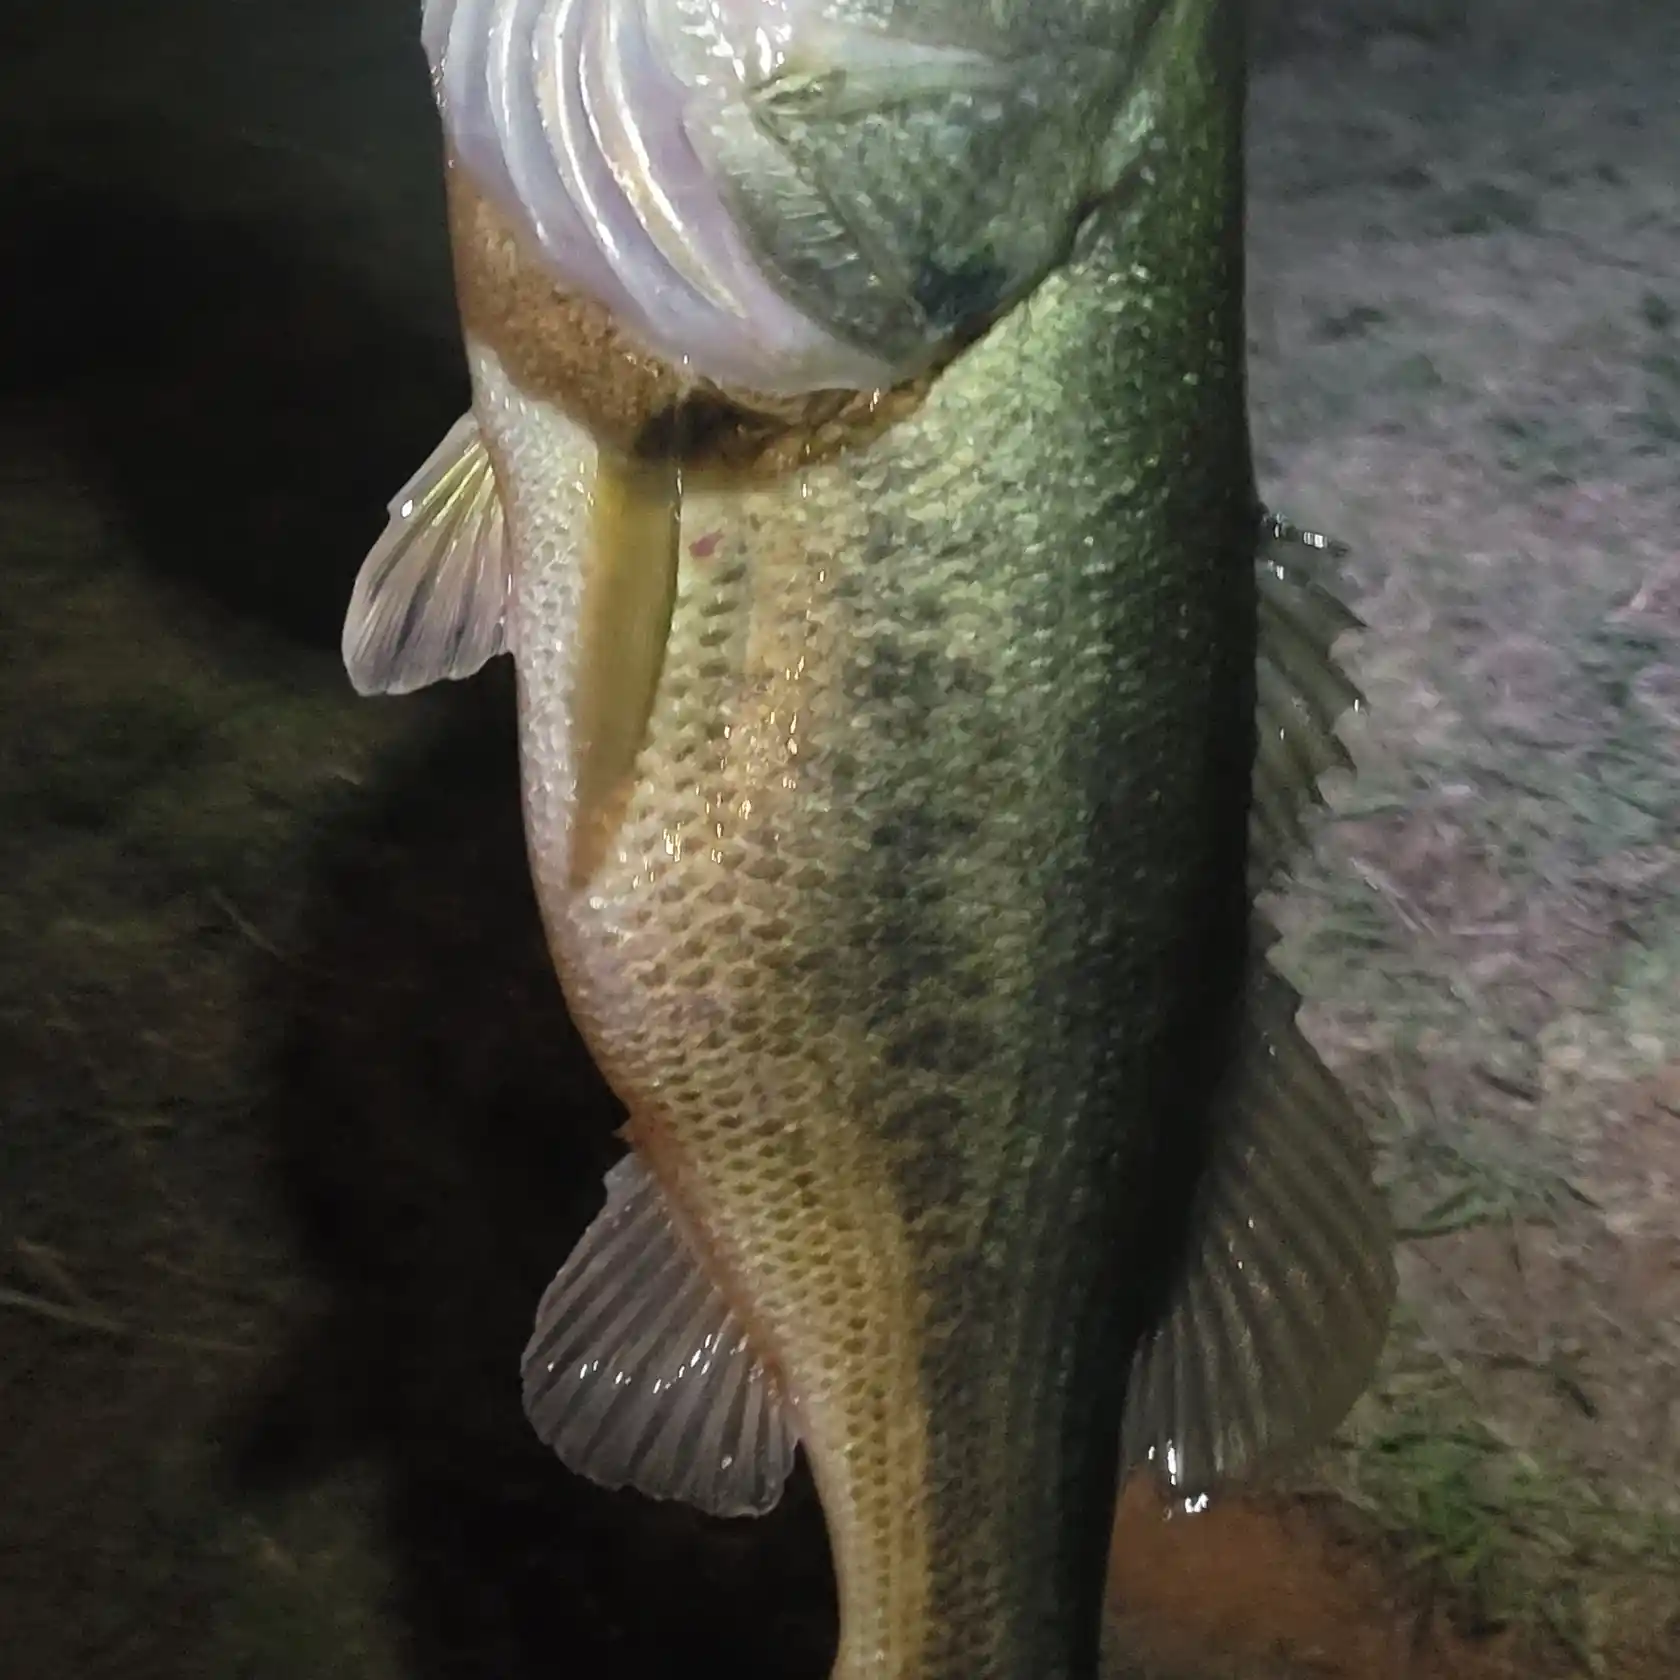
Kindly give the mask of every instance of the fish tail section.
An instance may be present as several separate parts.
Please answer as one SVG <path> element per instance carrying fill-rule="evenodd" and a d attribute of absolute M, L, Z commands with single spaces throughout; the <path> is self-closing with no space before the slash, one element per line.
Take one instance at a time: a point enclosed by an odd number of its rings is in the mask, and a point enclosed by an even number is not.
<path fill-rule="evenodd" d="M 1122 1472 L 1148 1466 L 1176 1493 L 1190 1498 L 1318 1444 L 1335 1428 L 1369 1379 L 1384 1342 L 1395 1289 L 1391 1228 L 1384 1196 L 1374 1180 L 1366 1123 L 1295 1024 L 1299 998 L 1258 949 L 1251 959 L 1236 1057 L 1216 1095 L 1202 1176 L 1190 1212 L 1182 1268 L 1159 1316 L 1134 1355 L 1122 1428 Z"/>

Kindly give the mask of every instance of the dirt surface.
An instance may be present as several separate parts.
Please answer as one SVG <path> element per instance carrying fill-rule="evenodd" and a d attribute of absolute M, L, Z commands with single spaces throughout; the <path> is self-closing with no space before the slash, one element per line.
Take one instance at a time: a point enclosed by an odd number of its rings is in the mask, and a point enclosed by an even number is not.
<path fill-rule="evenodd" d="M 1650 76 L 1677 63 L 1679 18 L 1657 5 L 1579 9 L 1469 7 L 1462 30 L 1351 42 L 1276 64 L 1260 81 L 1253 125 L 1255 413 L 1264 479 L 1287 509 L 1352 544 L 1345 576 L 1370 632 L 1347 649 L 1370 711 L 1349 733 L 1361 766 L 1284 916 L 1286 965 L 1316 1002 L 1306 1019 L 1321 1049 L 1387 1116 L 1388 1181 L 1405 1231 L 1402 1314 L 1384 1383 L 1355 1416 L 1331 1483 L 1395 1526 L 1423 1524 L 1442 1563 L 1489 1611 L 1547 1620 L 1573 1649 L 1600 1658 L 1659 1604 L 1672 1615 L 1680 1477 L 1680 1224 L 1675 1212 L 1680 948 L 1680 580 L 1676 292 L 1680 199 L 1667 162 L 1680 139 L 1674 103 L 1652 99 Z M 1310 124 L 1267 120 L 1312 105 Z"/>
<path fill-rule="evenodd" d="M 1421 1576 L 1408 1579 L 1395 1558 L 1349 1527 L 1345 1512 L 1331 1503 L 1277 1500 L 1222 1503 L 1192 1517 L 1165 1509 L 1142 1488 L 1133 1488 L 1120 1508 L 1111 1570 L 1113 1615 L 1110 1633 L 1115 1665 L 1159 1679 L 1240 1675 L 1241 1680 L 1282 1680 L 1305 1673 L 1319 1680 L 1516 1680 L 1567 1671 L 1557 1655 L 1549 1657 L 1514 1630 L 1466 1629 Z"/>
<path fill-rule="evenodd" d="M 434 134 L 411 0 L 240 8 L 218 0 L 13 0 L 0 19 L 0 1366 L 0 1632 L 8 1669 L 44 1680 L 652 1675 L 700 1666 L 780 1680 L 825 1673 L 833 1609 L 820 1516 L 802 1471 L 773 1517 L 726 1525 L 572 1481 L 527 1436 L 513 1371 L 533 1300 L 591 1211 L 616 1112 L 568 1025 L 541 944 L 519 834 L 507 672 L 396 704 L 357 703 L 336 659 L 339 617 L 383 507 L 463 404 Z M 1673 1008 L 1680 949 L 1680 234 L 1680 15 L 1666 4 L 1351 3 L 1268 7 L 1252 112 L 1254 422 L 1267 495 L 1351 544 L 1343 582 L 1370 627 L 1346 652 L 1371 701 L 1318 853 L 1276 909 L 1314 1039 L 1384 1117 L 1384 1169 L 1404 1231 L 1402 1310 L 1380 1380 L 1331 1449 L 1286 1487 L 1170 1521 L 1134 1490 L 1117 1531 L 1113 1674 L 1132 1680 L 1487 1680 L 1589 1672 L 1646 1680 L 1680 1671 L 1680 1034 Z"/>

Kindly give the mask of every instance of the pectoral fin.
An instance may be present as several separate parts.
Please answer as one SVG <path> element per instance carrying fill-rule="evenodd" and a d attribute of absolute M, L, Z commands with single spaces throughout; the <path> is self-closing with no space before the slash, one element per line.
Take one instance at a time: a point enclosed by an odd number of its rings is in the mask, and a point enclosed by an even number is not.
<path fill-rule="evenodd" d="M 654 1498 L 683 1500 L 720 1517 L 762 1513 L 775 1505 L 792 1466 L 797 1437 L 790 1410 L 723 1293 L 707 1278 L 671 1220 L 662 1192 L 634 1153 L 606 1174 L 607 1203 L 545 1293 L 523 1361 L 524 1410 L 539 1435 L 570 1468 L 609 1488 L 632 1487 Z"/>
<path fill-rule="evenodd" d="M 511 563 L 500 494 L 475 418 L 470 413 L 458 421 L 411 480 L 389 504 L 389 523 L 360 568 L 342 633 L 341 651 L 352 684 L 363 694 L 405 694 L 441 680 L 465 678 L 507 647 L 507 606 L 511 583 Z"/>
<path fill-rule="evenodd" d="M 1319 779 L 1331 768 L 1351 768 L 1351 758 L 1334 731 L 1341 717 L 1364 706 L 1361 694 L 1334 660 L 1331 648 L 1337 637 L 1361 622 L 1314 578 L 1313 553 L 1334 546 L 1277 518 L 1269 518 L 1256 565 L 1259 594 L 1259 651 L 1257 665 L 1257 742 L 1251 821 L 1251 886 L 1265 887 L 1305 841 L 1305 814 L 1321 801 Z"/>
<path fill-rule="evenodd" d="M 574 887 L 584 886 L 608 849 L 628 806 L 635 761 L 642 747 L 662 670 L 676 591 L 680 532 L 680 477 L 675 459 L 631 460 L 602 451 L 597 466 L 591 539 L 587 553 L 579 642 L 579 668 L 573 700 L 573 732 L 577 756 L 577 788 L 570 873 Z"/>
<path fill-rule="evenodd" d="M 1157 1325 L 1134 1357 L 1122 1429 L 1122 1460 L 1127 1471 L 1150 1465 L 1176 1492 L 1192 1496 L 1318 1442 L 1332 1431 L 1367 1383 L 1384 1340 L 1395 1287 L 1390 1226 L 1384 1197 L 1372 1177 L 1368 1137 L 1361 1118 L 1294 1023 L 1299 1000 L 1262 955 L 1253 958 L 1241 1048 L 1218 1099 L 1210 1153 L 1192 1216 L 1182 1272 Z"/>

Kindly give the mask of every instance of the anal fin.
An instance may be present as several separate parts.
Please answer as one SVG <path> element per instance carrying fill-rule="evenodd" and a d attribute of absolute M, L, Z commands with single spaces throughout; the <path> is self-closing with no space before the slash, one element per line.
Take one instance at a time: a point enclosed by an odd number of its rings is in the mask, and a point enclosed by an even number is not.
<path fill-rule="evenodd" d="M 792 1414 L 773 1375 L 756 1355 L 742 1322 L 689 1250 L 672 1219 L 659 1186 L 633 1153 L 606 1174 L 607 1202 L 544 1294 L 522 1364 L 524 1411 L 538 1434 L 571 1469 L 609 1488 L 631 1487 L 654 1498 L 682 1500 L 719 1517 L 760 1514 L 777 1504 L 798 1440 Z"/>
<path fill-rule="evenodd" d="M 473 415 L 461 418 L 389 505 L 389 521 L 359 570 L 342 633 L 341 652 L 352 683 L 360 694 L 402 694 L 442 681 L 470 676 L 507 646 L 507 604 L 512 580 L 503 509 L 494 471 Z"/>
<path fill-rule="evenodd" d="M 1178 1279 L 1159 1320 L 1134 1356 L 1122 1426 L 1122 1461 L 1126 1472 L 1148 1465 L 1179 1495 L 1195 1496 L 1313 1445 L 1329 1436 L 1368 1381 L 1385 1339 L 1395 1288 L 1392 1234 L 1385 1198 L 1373 1179 L 1366 1124 L 1294 1022 L 1300 999 L 1259 952 L 1251 960 L 1238 1053 L 1215 1100 L 1214 1126 Z"/>

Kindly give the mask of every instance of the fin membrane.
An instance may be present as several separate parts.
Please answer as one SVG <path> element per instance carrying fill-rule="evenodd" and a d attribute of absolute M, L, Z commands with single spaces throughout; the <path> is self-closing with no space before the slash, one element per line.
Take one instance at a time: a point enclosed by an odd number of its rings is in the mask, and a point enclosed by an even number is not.
<path fill-rule="evenodd" d="M 1195 1495 L 1318 1443 L 1332 1432 L 1368 1381 L 1385 1339 L 1395 1289 L 1392 1234 L 1385 1200 L 1373 1177 L 1364 1122 L 1294 1023 L 1299 999 L 1261 954 L 1252 960 L 1239 1053 L 1219 1097 L 1211 1153 L 1195 1206 L 1183 1272 L 1160 1321 L 1134 1355 L 1122 1425 L 1123 1472 L 1149 1465 L 1176 1493 Z"/>
<path fill-rule="evenodd" d="M 511 561 L 498 485 L 473 415 L 460 419 L 413 478 L 389 504 L 389 523 L 360 568 L 340 642 L 345 665 L 354 687 L 363 694 L 405 694 L 442 680 L 468 677 L 506 647 L 506 612 L 511 583 Z"/>
<path fill-rule="evenodd" d="M 1277 516 L 1267 516 L 1256 566 L 1259 591 L 1259 650 L 1257 666 L 1257 745 L 1251 813 L 1251 888 L 1267 886 L 1306 840 L 1306 815 L 1322 801 L 1318 780 L 1331 768 L 1351 769 L 1352 761 L 1334 729 L 1343 714 L 1362 709 L 1364 698 L 1332 658 L 1331 645 L 1343 632 L 1360 627 L 1360 620 L 1315 580 L 1309 556 L 1313 551 L 1346 552 L 1319 535 L 1299 530 Z"/>
<path fill-rule="evenodd" d="M 791 1469 L 797 1440 L 793 1418 L 774 1379 L 757 1357 L 734 1310 L 702 1271 L 673 1225 L 662 1192 L 634 1153 L 606 1174 L 607 1202 L 542 1298 L 523 1361 L 524 1409 L 537 1433 L 571 1469 L 609 1488 L 631 1487 L 654 1498 L 683 1500 L 717 1516 L 759 1515 L 775 1505 Z"/>

